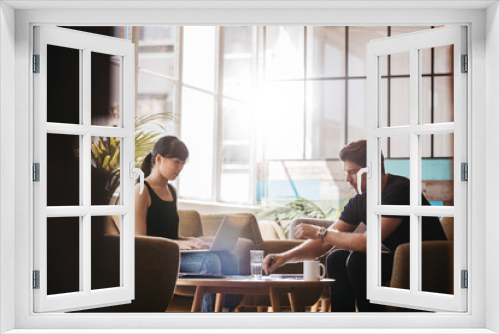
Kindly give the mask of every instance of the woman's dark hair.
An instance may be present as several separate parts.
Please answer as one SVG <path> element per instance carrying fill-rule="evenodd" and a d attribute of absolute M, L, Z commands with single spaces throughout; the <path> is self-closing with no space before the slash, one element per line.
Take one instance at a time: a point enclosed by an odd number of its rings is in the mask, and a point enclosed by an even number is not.
<path fill-rule="evenodd" d="M 357 164 L 362 167 L 366 167 L 366 153 L 367 147 L 366 140 L 359 140 L 350 143 L 343 148 L 339 153 L 339 158 L 343 161 L 348 161 L 353 162 Z M 385 174 L 384 161 L 384 157 L 381 152 L 381 172 Z"/>
<path fill-rule="evenodd" d="M 142 162 L 141 169 L 144 173 L 144 177 L 149 176 L 154 165 L 156 160 L 156 156 L 160 155 L 165 158 L 177 158 L 183 161 L 186 161 L 189 155 L 189 152 L 186 145 L 180 140 L 174 136 L 166 136 L 159 139 L 156 143 L 154 147 L 152 152 L 147 155 Z"/>

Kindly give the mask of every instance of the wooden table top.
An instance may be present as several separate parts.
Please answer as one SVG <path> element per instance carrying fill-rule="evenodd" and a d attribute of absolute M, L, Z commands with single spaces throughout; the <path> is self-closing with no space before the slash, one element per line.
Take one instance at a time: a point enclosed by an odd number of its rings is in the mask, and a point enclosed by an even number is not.
<path fill-rule="evenodd" d="M 227 276 L 224 278 L 178 278 L 177 285 L 182 286 L 194 286 L 217 287 L 244 287 L 252 288 L 287 287 L 323 287 L 331 285 L 336 280 L 332 279 L 324 278 L 319 281 L 306 281 L 302 279 L 288 278 L 268 278 L 264 275 L 262 279 L 256 279 L 251 276 Z"/>

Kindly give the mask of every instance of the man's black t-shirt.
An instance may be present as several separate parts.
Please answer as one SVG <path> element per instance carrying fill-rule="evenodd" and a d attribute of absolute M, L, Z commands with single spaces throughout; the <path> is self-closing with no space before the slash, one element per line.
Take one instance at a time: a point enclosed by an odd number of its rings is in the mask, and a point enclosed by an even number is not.
<path fill-rule="evenodd" d="M 382 205 L 410 205 L 410 180 L 404 177 L 390 174 L 388 174 L 387 182 L 382 195 Z M 349 224 L 356 225 L 362 222 L 367 223 L 367 193 L 362 194 L 358 194 L 349 200 L 339 218 L 341 220 Z M 399 244 L 408 243 L 410 239 L 410 220 L 409 216 L 386 216 L 389 217 L 397 217 L 403 219 L 401 223 L 391 235 L 389 235 L 383 243 L 387 248 L 394 252 Z M 438 217 L 422 217 L 422 240 L 446 240 L 445 234 Z M 430 205 L 426 198 L 422 195 L 422 205 Z"/>

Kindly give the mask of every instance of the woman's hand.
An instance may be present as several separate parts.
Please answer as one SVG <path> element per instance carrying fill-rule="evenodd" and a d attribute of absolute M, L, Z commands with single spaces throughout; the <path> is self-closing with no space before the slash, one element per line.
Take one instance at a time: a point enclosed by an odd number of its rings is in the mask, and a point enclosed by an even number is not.
<path fill-rule="evenodd" d="M 187 237 L 178 241 L 179 248 L 184 250 L 188 250 L 193 249 L 193 250 L 200 249 L 209 249 L 210 247 L 210 243 L 207 243 L 200 239 L 192 237 Z"/>
<path fill-rule="evenodd" d="M 296 226 L 294 230 L 296 238 L 299 239 L 318 239 L 319 237 L 319 233 L 320 227 L 315 225 L 309 224 L 300 224 Z"/>
<path fill-rule="evenodd" d="M 286 260 L 284 255 L 280 254 L 268 254 L 264 259 L 262 265 L 263 270 L 266 274 L 270 274 L 271 273 L 278 268 L 286 264 Z"/>

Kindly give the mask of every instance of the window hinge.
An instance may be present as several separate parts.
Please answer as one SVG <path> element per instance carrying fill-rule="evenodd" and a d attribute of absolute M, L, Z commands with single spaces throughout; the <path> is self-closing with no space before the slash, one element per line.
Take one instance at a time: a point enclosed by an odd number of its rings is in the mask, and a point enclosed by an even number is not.
<path fill-rule="evenodd" d="M 466 163 L 461 163 L 461 181 L 468 181 L 468 164 Z"/>
<path fill-rule="evenodd" d="M 461 55 L 461 73 L 468 73 L 468 56 L 466 55 Z"/>
<path fill-rule="evenodd" d="M 468 271 L 466 270 L 461 270 L 461 288 L 463 289 L 467 289 L 468 287 Z"/>
<path fill-rule="evenodd" d="M 34 55 L 33 56 L 33 73 L 40 73 L 40 55 L 36 54 Z"/>
<path fill-rule="evenodd" d="M 40 271 L 38 270 L 34 270 L 33 273 L 33 278 L 32 276 L 33 282 L 33 289 L 40 289 Z"/>
<path fill-rule="evenodd" d="M 33 181 L 38 182 L 40 181 L 40 164 L 38 163 L 34 163 L 33 166 Z"/>

